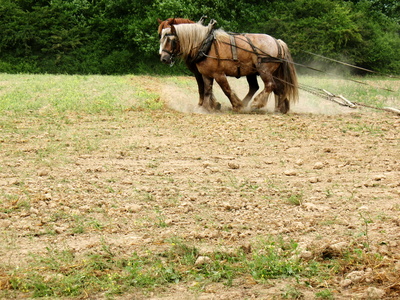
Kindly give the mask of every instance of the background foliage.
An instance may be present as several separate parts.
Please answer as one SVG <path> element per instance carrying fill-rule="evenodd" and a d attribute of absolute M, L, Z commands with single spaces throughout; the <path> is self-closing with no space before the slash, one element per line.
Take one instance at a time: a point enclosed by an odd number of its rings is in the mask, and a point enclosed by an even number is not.
<path fill-rule="evenodd" d="M 400 3 L 395 0 L 357 0 L 349 1 L 327 0 L 273 0 L 267 1 L 243 0 L 67 0 L 0 0 L 0 72 L 16 73 L 21 72 L 44 73 L 107 74 L 142 73 L 154 73 L 167 72 L 171 70 L 158 62 L 158 51 L 157 18 L 182 17 L 198 20 L 203 14 L 217 20 L 219 26 L 228 31 L 268 33 L 287 42 L 297 62 L 310 63 L 316 58 L 303 51 L 313 52 L 385 73 L 400 74 Z M 181 72 L 185 68 L 173 68 Z"/>

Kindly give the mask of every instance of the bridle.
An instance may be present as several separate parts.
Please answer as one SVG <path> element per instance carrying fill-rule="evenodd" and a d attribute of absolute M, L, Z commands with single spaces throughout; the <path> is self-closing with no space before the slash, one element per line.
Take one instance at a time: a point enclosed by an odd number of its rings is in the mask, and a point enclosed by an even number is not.
<path fill-rule="evenodd" d="M 171 42 L 171 51 L 164 49 L 161 50 L 161 52 L 165 52 L 166 53 L 171 56 L 170 57 L 171 62 L 170 65 L 172 67 L 174 65 L 176 56 L 179 56 L 178 45 L 179 42 L 177 34 L 169 33 L 164 35 L 164 38 L 175 37 L 175 39 L 172 39 Z"/>

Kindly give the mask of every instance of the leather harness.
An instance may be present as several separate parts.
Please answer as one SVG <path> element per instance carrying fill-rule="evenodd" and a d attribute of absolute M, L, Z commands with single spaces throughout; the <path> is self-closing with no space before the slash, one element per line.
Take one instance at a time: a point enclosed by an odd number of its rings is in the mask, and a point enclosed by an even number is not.
<path fill-rule="evenodd" d="M 260 52 L 257 47 L 253 44 L 246 34 L 229 34 L 231 50 L 232 54 L 232 60 L 238 63 L 237 69 L 237 73 L 236 77 L 239 78 L 241 77 L 240 64 L 237 51 L 238 47 L 236 43 L 236 35 L 240 35 L 246 38 L 247 42 L 252 48 L 252 52 L 258 56 L 258 63 L 282 62 L 283 56 L 282 46 L 280 44 L 277 39 L 273 38 L 276 43 L 277 47 L 278 53 L 277 57 L 273 57 Z M 196 56 L 192 59 L 192 63 L 197 63 L 203 60 L 208 57 L 208 54 L 215 39 L 214 29 L 212 29 L 202 43 Z M 218 61 L 219 59 L 218 48 L 216 48 L 217 56 Z M 164 50 L 162 51 L 169 52 Z"/>

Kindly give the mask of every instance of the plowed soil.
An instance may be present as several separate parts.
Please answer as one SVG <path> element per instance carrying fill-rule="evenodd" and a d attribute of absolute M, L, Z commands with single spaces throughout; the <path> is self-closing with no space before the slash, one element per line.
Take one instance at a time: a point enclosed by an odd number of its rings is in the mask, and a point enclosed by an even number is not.
<path fill-rule="evenodd" d="M 49 247 L 73 250 L 78 256 L 101 249 L 104 243 L 121 256 L 148 251 L 159 252 L 170 246 L 167 240 L 177 237 L 194 246 L 203 254 L 222 248 L 229 249 L 247 248 L 258 239 L 269 236 L 278 236 L 298 242 L 302 257 L 321 255 L 326 249 L 356 247 L 387 258 L 388 263 L 374 269 L 367 265 L 354 268 L 362 273 L 357 280 L 345 273 L 326 284 L 336 299 L 395 299 L 400 291 L 400 119 L 395 114 L 364 108 L 348 109 L 304 93 L 288 115 L 271 113 L 271 104 L 265 112 L 232 113 L 221 92 L 215 92 L 222 103 L 222 111 L 208 115 L 197 108 L 196 84 L 192 78 L 169 79 L 141 77 L 143 88 L 158 94 L 167 107 L 162 110 L 148 111 L 128 110 L 120 115 L 88 115 L 71 113 L 62 120 L 36 117 L 18 118 L 14 120 L 15 131 L 7 130 L 1 136 L 0 201 L 0 256 L 3 264 L 14 266 L 26 264 L 32 259 L 30 254 L 44 255 Z M 176 284 L 149 295 L 126 295 L 120 299 L 281 299 L 284 286 L 297 284 L 294 279 L 271 280 L 268 284 L 259 284 L 247 278 L 242 278 L 229 287 L 222 284 L 212 284 L 200 291 L 192 291 L 190 284 Z M 308 287 L 299 283 L 298 288 L 305 299 L 313 299 L 320 286 Z M 238 80 L 234 86 L 241 94 L 245 93 L 245 84 Z"/>

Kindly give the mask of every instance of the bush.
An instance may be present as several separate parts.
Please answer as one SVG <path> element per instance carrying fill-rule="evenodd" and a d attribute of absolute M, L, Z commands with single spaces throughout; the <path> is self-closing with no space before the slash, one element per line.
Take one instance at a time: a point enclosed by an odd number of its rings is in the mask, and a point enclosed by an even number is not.
<path fill-rule="evenodd" d="M 364 67 L 388 73 L 398 73 L 400 69 L 400 30 L 398 12 L 400 6 L 396 1 L 386 0 L 384 6 L 381 1 L 295 0 L 290 1 L 282 0 L 264 2 L 237 0 L 150 0 L 145 2 L 128 0 L 51 0 L 34 1 L 30 0 L 1 0 L 0 15 L 1 20 L 0 27 L 0 72 L 14 73 L 19 72 L 76 73 L 85 74 L 164 73 L 187 72 L 185 66 L 178 66 L 171 69 L 159 63 L 158 52 L 157 18 L 182 17 L 198 20 L 204 14 L 218 21 L 218 25 L 228 31 L 245 32 L 262 32 L 284 40 L 289 46 L 296 61 L 310 63 L 315 59 L 304 51 L 310 51 Z"/>

